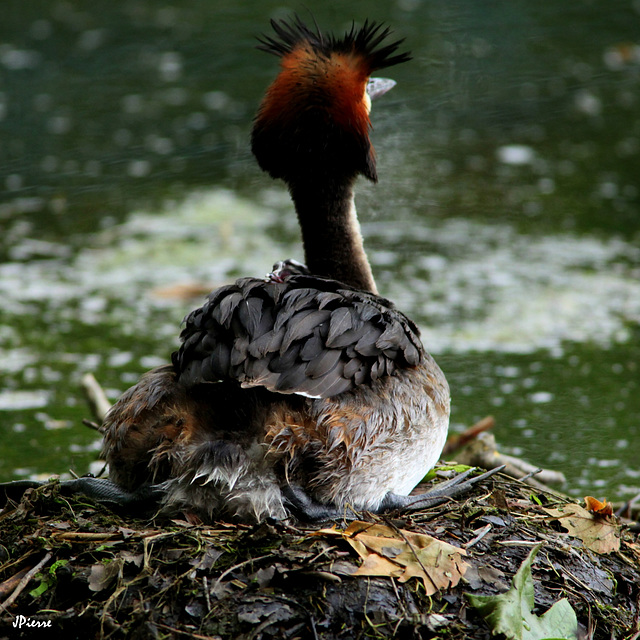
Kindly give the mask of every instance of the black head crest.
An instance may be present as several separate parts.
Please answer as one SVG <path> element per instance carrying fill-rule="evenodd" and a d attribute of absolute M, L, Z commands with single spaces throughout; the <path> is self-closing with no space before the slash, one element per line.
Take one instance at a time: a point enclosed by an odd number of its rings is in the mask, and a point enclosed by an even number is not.
<path fill-rule="evenodd" d="M 308 27 L 296 13 L 291 19 L 271 20 L 271 25 L 277 37 L 264 35 L 258 38 L 260 44 L 258 49 L 281 57 L 291 53 L 300 44 L 307 43 L 319 54 L 328 56 L 334 53 L 349 53 L 360 54 L 367 62 L 369 73 L 381 69 L 405 62 L 412 58 L 409 52 L 397 53 L 398 49 L 405 39 L 401 39 L 382 45 L 383 41 L 391 35 L 391 29 L 382 24 L 367 20 L 359 28 L 353 23 L 350 29 L 340 38 L 331 33 L 323 34 L 314 20 L 314 28 Z"/>

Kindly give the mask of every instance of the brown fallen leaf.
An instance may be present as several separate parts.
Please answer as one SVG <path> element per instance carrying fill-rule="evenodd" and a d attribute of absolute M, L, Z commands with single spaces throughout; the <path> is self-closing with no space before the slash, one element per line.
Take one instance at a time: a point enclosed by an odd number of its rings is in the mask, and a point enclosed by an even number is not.
<path fill-rule="evenodd" d="M 144 554 L 140 553 L 137 554 L 127 550 L 123 550 L 117 555 L 126 563 L 133 563 L 136 567 L 140 568 L 143 564 Z"/>
<path fill-rule="evenodd" d="M 544 509 L 553 519 L 557 519 L 570 535 L 581 539 L 586 547 L 597 553 L 604 554 L 619 550 L 620 546 L 620 528 L 611 516 L 596 515 L 577 504 L 569 503 L 558 509 Z"/>
<path fill-rule="evenodd" d="M 405 582 L 415 577 L 423 581 L 427 595 L 432 595 L 439 590 L 457 585 L 469 566 L 461 557 L 467 555 L 464 550 L 427 535 L 404 530 L 398 530 L 385 525 L 353 521 L 344 532 L 334 528 L 318 531 L 317 535 L 343 536 L 363 560 L 362 565 L 351 575 L 396 577 L 400 582 Z"/>
<path fill-rule="evenodd" d="M 107 563 L 98 563 L 93 565 L 88 580 L 90 590 L 95 592 L 100 591 L 108 587 L 114 580 L 120 576 L 124 561 L 120 558 L 119 558 Z"/>
<path fill-rule="evenodd" d="M 588 511 L 604 516 L 613 516 L 613 509 L 612 505 L 605 500 L 601 501 L 591 496 L 585 496 L 585 506 Z"/>

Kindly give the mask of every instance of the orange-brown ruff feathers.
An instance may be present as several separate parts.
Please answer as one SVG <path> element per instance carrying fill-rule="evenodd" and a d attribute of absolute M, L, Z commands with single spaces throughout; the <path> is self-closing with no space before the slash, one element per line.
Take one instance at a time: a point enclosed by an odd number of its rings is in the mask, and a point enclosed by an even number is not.
<path fill-rule="evenodd" d="M 297 18 L 290 22 L 272 22 L 277 38 L 264 38 L 261 47 L 282 57 L 282 71 L 267 92 L 254 124 L 251 146 L 261 167 L 287 183 L 299 218 L 309 271 L 290 264 L 265 279 L 245 278 L 212 293 L 205 305 L 187 316 L 180 350 L 173 355 L 173 364 L 148 373 L 116 403 L 106 419 L 104 453 L 110 465 L 110 478 L 129 492 L 149 483 L 163 483 L 166 507 L 189 510 L 207 519 L 222 513 L 244 519 L 283 518 L 289 509 L 304 517 L 323 517 L 347 508 L 376 510 L 400 504 L 438 459 L 447 435 L 450 391 L 441 370 L 422 347 L 416 326 L 387 300 L 375 295 L 375 285 L 362 243 L 353 202 L 353 185 L 359 173 L 376 180 L 375 157 L 369 138 L 369 100 L 365 91 L 371 71 L 408 60 L 407 54 L 395 54 L 399 42 L 381 46 L 389 31 L 369 22 L 339 38 L 310 30 Z"/>
<path fill-rule="evenodd" d="M 353 27 L 342 39 L 310 30 L 297 18 L 291 23 L 271 21 L 279 40 L 263 37 L 261 49 L 281 57 L 281 71 L 266 93 L 257 115 L 253 135 L 253 148 L 261 167 L 273 177 L 289 181 L 335 174 L 341 183 L 346 177 L 354 178 L 360 173 L 372 180 L 377 180 L 374 152 L 369 140 L 370 118 L 370 103 L 365 90 L 372 72 L 410 60 L 408 53 L 394 55 L 402 40 L 380 47 L 390 31 L 367 21 L 360 30 Z M 294 133 L 302 129 L 304 147 L 294 149 L 302 140 Z M 333 187 L 323 178 L 323 187 Z"/>

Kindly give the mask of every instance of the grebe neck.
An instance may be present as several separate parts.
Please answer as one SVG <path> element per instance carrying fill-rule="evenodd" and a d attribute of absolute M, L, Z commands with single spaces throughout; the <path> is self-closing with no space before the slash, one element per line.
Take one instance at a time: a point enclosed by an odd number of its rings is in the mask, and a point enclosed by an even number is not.
<path fill-rule="evenodd" d="M 325 181 L 319 180 L 312 185 L 302 188 L 291 185 L 290 189 L 299 220 L 305 252 L 305 261 L 312 274 L 329 277 L 361 290 L 377 293 L 377 289 L 366 253 L 356 212 L 353 188 L 352 184 L 337 184 L 327 185 Z"/>

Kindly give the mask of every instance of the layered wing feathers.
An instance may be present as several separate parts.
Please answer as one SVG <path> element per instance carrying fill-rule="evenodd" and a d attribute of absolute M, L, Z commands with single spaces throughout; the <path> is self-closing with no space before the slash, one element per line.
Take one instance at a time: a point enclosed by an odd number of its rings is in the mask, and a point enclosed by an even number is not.
<path fill-rule="evenodd" d="M 186 325 L 181 335 L 182 345 L 172 358 L 181 383 L 188 386 L 221 380 L 234 380 L 247 387 L 262 386 L 274 392 L 301 394 L 314 397 L 331 397 L 390 374 L 397 369 L 415 366 L 421 361 L 422 348 L 417 327 L 387 300 L 346 286 L 332 280 L 308 276 L 292 276 L 282 283 L 246 278 L 212 293 L 206 303 L 185 318 Z"/>

